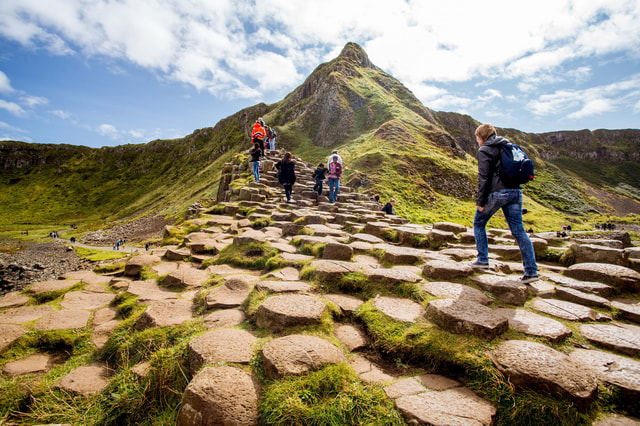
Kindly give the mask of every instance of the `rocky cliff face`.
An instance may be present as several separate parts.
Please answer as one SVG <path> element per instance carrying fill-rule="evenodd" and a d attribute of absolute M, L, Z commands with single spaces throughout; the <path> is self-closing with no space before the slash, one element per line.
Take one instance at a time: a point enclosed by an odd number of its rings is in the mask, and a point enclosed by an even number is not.
<path fill-rule="evenodd" d="M 542 138 L 552 149 L 540 152 L 541 156 L 546 159 L 555 159 L 562 156 L 566 156 L 580 160 L 586 160 L 606 164 L 620 164 L 627 161 L 640 162 L 640 129 L 602 130 L 592 131 L 587 130 L 575 131 L 561 131 L 539 134 Z"/>

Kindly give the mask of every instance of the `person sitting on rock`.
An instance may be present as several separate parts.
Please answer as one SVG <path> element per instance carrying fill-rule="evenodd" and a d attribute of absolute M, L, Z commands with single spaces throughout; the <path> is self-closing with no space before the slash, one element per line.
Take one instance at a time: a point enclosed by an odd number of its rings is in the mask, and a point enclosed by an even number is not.
<path fill-rule="evenodd" d="M 394 209 L 393 208 L 395 204 L 395 199 L 391 199 L 390 201 L 383 206 L 381 210 L 390 215 L 395 215 Z"/>

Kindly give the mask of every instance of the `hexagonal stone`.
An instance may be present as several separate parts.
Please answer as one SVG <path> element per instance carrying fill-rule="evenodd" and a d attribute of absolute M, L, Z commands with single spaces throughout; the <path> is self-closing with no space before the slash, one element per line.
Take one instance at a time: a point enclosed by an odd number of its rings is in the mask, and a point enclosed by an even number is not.
<path fill-rule="evenodd" d="M 338 325 L 335 329 L 334 333 L 340 342 L 350 351 L 355 351 L 367 347 L 370 341 L 366 333 L 361 329 L 352 325 L 347 324 L 343 325 Z"/>
<path fill-rule="evenodd" d="M 414 248 L 397 246 L 388 246 L 385 251 L 383 258 L 383 260 L 393 265 L 410 264 L 412 265 L 422 261 L 426 253 L 422 250 Z"/>
<path fill-rule="evenodd" d="M 113 331 L 122 321 L 116 320 L 110 320 L 95 327 L 92 334 L 92 342 L 98 349 L 102 349 L 108 340 L 111 335 Z"/>
<path fill-rule="evenodd" d="M 154 327 L 164 327 L 168 326 L 179 325 L 194 318 L 192 313 L 193 304 L 191 301 L 181 300 L 166 300 L 155 302 L 150 305 L 137 321 L 134 327 L 138 330 Z"/>
<path fill-rule="evenodd" d="M 54 307 L 48 306 L 21 306 L 23 307 L 9 308 L 0 312 L 0 324 L 14 324 L 32 321 L 38 319 L 55 311 Z"/>
<path fill-rule="evenodd" d="M 410 299 L 392 297 L 378 296 L 373 300 L 373 305 L 384 314 L 396 320 L 406 322 L 414 322 L 424 314 L 424 310 L 421 305 Z"/>
<path fill-rule="evenodd" d="M 203 318 L 205 325 L 208 329 L 227 327 L 230 327 L 239 325 L 246 320 L 246 315 L 242 310 L 236 309 L 222 309 L 211 313 L 207 315 Z"/>
<path fill-rule="evenodd" d="M 421 289 L 437 297 L 444 298 L 469 300 L 484 305 L 488 305 L 492 300 L 482 292 L 472 287 L 460 284 L 447 282 L 427 282 L 422 285 Z"/>
<path fill-rule="evenodd" d="M 191 255 L 191 251 L 189 249 L 167 248 L 166 253 L 165 251 L 164 257 L 169 260 L 178 261 L 184 260 L 185 259 Z"/>
<path fill-rule="evenodd" d="M 228 366 L 220 366 L 218 367 L 207 367 L 201 370 L 191 381 L 184 391 L 180 411 L 177 419 L 176 426 L 215 425 L 257 425 L 259 418 L 259 399 L 261 392 L 260 384 L 255 376 L 239 368 Z"/>
<path fill-rule="evenodd" d="M 29 301 L 29 297 L 24 295 L 19 292 L 15 291 L 16 292 L 10 292 L 0 297 L 0 309 L 4 308 L 17 307 L 25 305 Z"/>
<path fill-rule="evenodd" d="M 260 281 L 255 285 L 259 289 L 263 289 L 273 293 L 301 292 L 310 291 L 312 288 L 309 284 L 299 281 Z"/>
<path fill-rule="evenodd" d="M 77 329 L 87 326 L 90 315 L 90 312 L 83 310 L 63 309 L 65 310 L 56 311 L 46 315 L 38 320 L 35 325 L 35 328 L 39 330 L 49 330 L 72 329 Z"/>
<path fill-rule="evenodd" d="M 238 329 L 229 328 L 213 330 L 205 333 L 192 339 L 188 344 L 189 350 L 189 363 L 192 374 L 196 372 L 205 364 L 214 364 L 223 362 L 245 364 L 249 364 L 254 352 L 253 347 L 257 338 L 247 331 Z"/>
<path fill-rule="evenodd" d="M 135 276 L 139 275 L 142 270 L 145 266 L 149 266 L 161 261 L 161 258 L 154 255 L 145 254 L 132 257 L 126 262 L 124 273 L 127 276 Z"/>
<path fill-rule="evenodd" d="M 360 241 L 372 244 L 384 243 L 383 239 L 367 233 L 356 233 L 351 236 L 351 240 L 354 241 Z"/>
<path fill-rule="evenodd" d="M 553 282 L 561 286 L 570 288 L 585 292 L 592 293 L 602 297 L 610 297 L 616 292 L 615 288 L 599 282 L 589 281 L 583 281 L 565 276 L 553 274 L 555 275 L 549 275 L 548 279 Z"/>
<path fill-rule="evenodd" d="M 95 293 L 84 291 L 79 291 L 75 292 L 70 292 L 65 294 L 61 303 L 61 306 L 66 309 L 78 309 L 91 310 L 99 308 L 109 304 L 114 300 L 116 296 L 115 294 L 101 293 Z"/>
<path fill-rule="evenodd" d="M 347 261 L 351 259 L 354 253 L 353 248 L 346 244 L 336 242 L 332 242 L 325 245 L 323 252 L 323 259 L 328 259 L 343 260 Z"/>
<path fill-rule="evenodd" d="M 607 324 L 588 324 L 580 326 L 580 330 L 584 337 L 591 341 L 604 347 L 627 355 L 634 356 L 640 355 L 640 331 Z"/>
<path fill-rule="evenodd" d="M 640 273 L 629 268 L 622 266 L 599 263 L 579 263 L 571 266 L 563 272 L 566 276 L 580 280 L 598 281 L 615 287 L 623 291 L 640 291 Z"/>
<path fill-rule="evenodd" d="M 622 397 L 630 404 L 636 403 L 640 397 L 640 361 L 630 358 L 602 351 L 581 349 L 576 349 L 568 355 L 573 360 L 586 366 L 592 370 L 600 380 L 610 384 L 618 388 L 621 392 Z"/>
<path fill-rule="evenodd" d="M 591 424 L 594 426 L 640 426 L 640 419 L 633 417 L 629 417 L 617 414 L 605 414 L 604 416 L 599 418 Z"/>
<path fill-rule="evenodd" d="M 610 308 L 611 305 L 610 301 L 602 297 L 593 294 L 587 293 L 574 289 L 566 287 L 558 287 L 555 292 L 556 296 L 561 299 L 572 302 L 587 306 L 591 306 L 605 308 Z"/>
<path fill-rule="evenodd" d="M 278 295 L 270 297 L 263 302 L 258 309 L 256 315 L 256 323 L 259 327 L 263 327 L 275 331 L 279 331 L 287 327 L 299 325 L 304 325 L 320 323 L 323 314 L 326 308 L 326 304 L 319 299 L 311 296 L 295 294 L 287 294 L 285 295 Z"/>
<path fill-rule="evenodd" d="M 211 290 L 207 295 L 206 300 L 207 308 L 235 308 L 241 306 L 249 296 L 259 278 L 251 275 L 232 275 L 225 278 L 225 283 Z"/>
<path fill-rule="evenodd" d="M 405 283 L 405 282 L 414 283 L 420 282 L 424 279 L 415 273 L 400 269 L 374 268 L 365 268 L 361 271 L 372 282 L 382 283 L 391 285 Z"/>
<path fill-rule="evenodd" d="M 425 277 L 436 279 L 449 279 L 464 278 L 474 273 L 473 269 L 468 264 L 442 259 L 434 259 L 426 262 L 423 268 L 422 272 Z"/>
<path fill-rule="evenodd" d="M 560 318 L 573 321 L 593 321 L 597 319 L 596 312 L 587 307 L 570 302 L 551 299 L 535 299 L 532 304 L 533 309 Z"/>
<path fill-rule="evenodd" d="M 279 270 L 274 271 L 267 273 L 267 278 L 277 279 L 283 281 L 297 281 L 300 279 L 300 275 L 299 270 L 293 267 L 286 267 Z M 295 253 L 295 248 L 294 251 Z"/>
<path fill-rule="evenodd" d="M 612 300 L 612 306 L 619 310 L 621 317 L 628 320 L 633 322 L 640 323 L 640 301 L 632 299 L 617 298 Z"/>
<path fill-rule="evenodd" d="M 102 391 L 108 384 L 108 380 L 110 372 L 106 365 L 99 363 L 95 363 L 88 366 L 78 367 L 65 376 L 61 378 L 58 387 L 69 392 L 77 393 L 86 396 Z"/>
<path fill-rule="evenodd" d="M 522 306 L 526 302 L 527 294 L 527 286 L 519 282 L 514 278 L 505 277 L 487 274 L 483 274 L 470 278 L 484 290 L 487 291 L 496 297 L 500 301 L 513 305 Z"/>
<path fill-rule="evenodd" d="M 19 325 L 9 324 L 0 324 L 0 354 L 7 348 L 11 346 L 15 341 L 24 335 L 26 331 L 23 327 Z"/>
<path fill-rule="evenodd" d="M 261 350 L 265 374 L 270 378 L 275 379 L 293 375 L 298 375 L 321 368 L 327 364 L 333 364 L 345 361 L 342 351 L 330 342 L 319 337 L 308 335 L 291 335 L 268 341 Z"/>
<path fill-rule="evenodd" d="M 162 300 L 178 299 L 178 295 L 176 293 L 164 288 L 158 287 L 156 279 L 151 280 L 137 281 L 130 282 L 127 287 L 127 292 L 139 296 L 138 301 L 142 303 L 152 302 Z"/>
<path fill-rule="evenodd" d="M 163 280 L 163 285 L 170 287 L 181 287 L 198 288 L 206 284 L 210 277 L 208 272 L 206 271 L 191 267 L 186 267 L 184 268 L 180 268 L 169 273 Z"/>
<path fill-rule="evenodd" d="M 93 326 L 103 324 L 114 319 L 117 315 L 118 311 L 114 308 L 109 307 L 105 308 L 99 310 L 95 312 L 92 321 Z"/>
<path fill-rule="evenodd" d="M 498 308 L 496 312 L 508 319 L 510 327 L 522 333 L 537 336 L 544 337 L 554 342 L 559 342 L 572 334 L 571 329 L 559 321 L 521 309 Z"/>
<path fill-rule="evenodd" d="M 466 226 L 454 223 L 448 222 L 437 222 L 433 223 L 433 229 L 435 229 L 448 232 L 459 233 L 466 232 L 467 230 Z"/>
<path fill-rule="evenodd" d="M 398 378 L 388 372 L 389 369 L 374 360 L 362 355 L 357 354 L 351 358 L 349 362 L 352 367 L 361 380 L 368 383 L 382 383 L 391 381 Z"/>
<path fill-rule="evenodd" d="M 80 280 L 74 279 L 64 279 L 62 280 L 52 280 L 35 283 L 27 287 L 26 291 L 32 294 L 39 294 L 51 291 L 55 291 L 66 290 L 70 288 L 76 284 L 80 282 Z"/>
<path fill-rule="evenodd" d="M 6 363 L 1 371 L 10 377 L 39 372 L 46 371 L 51 367 L 52 356 L 46 354 L 34 354 L 15 361 Z"/>
<path fill-rule="evenodd" d="M 508 320 L 495 311 L 483 305 L 470 301 L 458 299 L 440 299 L 429 302 L 426 311 L 426 317 L 444 329 L 453 333 L 463 333 L 490 340 L 504 333 L 508 328 Z"/>
<path fill-rule="evenodd" d="M 580 408 L 587 408 L 594 398 L 597 390 L 597 380 L 594 374 L 579 363 L 572 360 L 566 355 L 543 344 L 527 341 L 509 340 L 502 343 L 489 354 L 496 367 L 516 386 L 540 389 L 543 393 L 548 391 L 570 397 Z"/>
<path fill-rule="evenodd" d="M 349 262 L 334 260 L 318 260 L 311 263 L 311 267 L 315 268 L 315 274 L 318 279 L 330 282 L 335 282 L 348 273 L 362 271 L 362 266 Z"/>
<path fill-rule="evenodd" d="M 326 294 L 322 296 L 328 300 L 336 304 L 341 310 L 345 314 L 350 315 L 360 307 L 364 302 L 356 297 L 347 295 L 337 294 Z"/>
<path fill-rule="evenodd" d="M 492 403 L 480 397 L 468 388 L 459 387 L 442 391 L 430 391 L 401 397 L 395 400 L 396 406 L 403 416 L 411 422 L 428 425 L 492 425 L 497 409 Z"/>
<path fill-rule="evenodd" d="M 67 279 L 75 280 L 79 280 L 85 283 L 90 284 L 109 284 L 111 280 L 111 277 L 99 275 L 94 272 L 90 270 L 80 270 L 66 273 L 62 275 L 62 278 Z"/>
<path fill-rule="evenodd" d="M 233 238 L 233 245 L 239 245 L 253 243 L 262 243 L 267 241 L 267 235 L 264 233 L 253 229 L 249 229 L 245 231 L 240 235 Z"/>

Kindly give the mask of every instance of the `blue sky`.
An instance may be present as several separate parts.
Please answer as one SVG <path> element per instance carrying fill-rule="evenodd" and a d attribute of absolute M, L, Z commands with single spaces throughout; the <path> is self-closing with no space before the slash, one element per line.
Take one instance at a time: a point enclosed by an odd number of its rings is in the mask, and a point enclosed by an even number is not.
<path fill-rule="evenodd" d="M 447 0 L 57 0 L 1 0 L 0 5 L 0 139 L 40 143 L 63 143 L 99 147 L 182 137 L 258 102 L 276 103 L 300 84 L 321 63 L 335 58 L 349 40 L 362 45 L 372 62 L 400 80 L 430 109 L 468 114 L 477 120 L 532 133 L 558 130 L 640 128 L 640 2 L 636 0 Z"/>

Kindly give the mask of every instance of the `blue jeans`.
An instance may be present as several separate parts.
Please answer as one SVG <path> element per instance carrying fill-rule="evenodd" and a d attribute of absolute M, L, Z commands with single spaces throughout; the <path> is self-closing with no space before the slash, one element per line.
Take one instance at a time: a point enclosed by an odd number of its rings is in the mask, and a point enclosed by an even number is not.
<path fill-rule="evenodd" d="M 259 182 L 260 178 L 259 167 L 260 163 L 258 161 L 254 161 L 256 162 L 253 162 L 253 172 L 255 179 L 256 182 Z"/>
<path fill-rule="evenodd" d="M 484 263 L 488 263 L 488 241 L 486 231 L 486 225 L 490 218 L 501 208 L 503 212 L 512 234 L 516 240 L 520 249 L 522 255 L 525 275 L 537 275 L 537 266 L 533 246 L 530 239 L 524 228 L 522 220 L 522 194 L 520 189 L 506 189 L 490 193 L 486 204 L 482 212 L 476 209 L 474 220 L 474 233 L 478 255 L 478 261 Z"/>
<path fill-rule="evenodd" d="M 329 189 L 329 198 L 330 202 L 335 202 L 337 199 L 338 194 L 340 186 L 340 180 L 337 178 L 330 178 L 328 179 Z"/>

